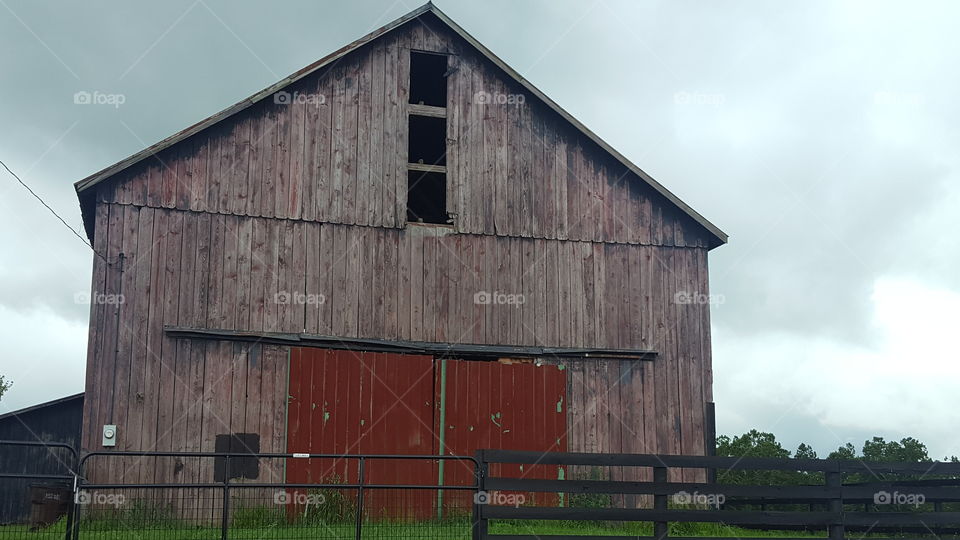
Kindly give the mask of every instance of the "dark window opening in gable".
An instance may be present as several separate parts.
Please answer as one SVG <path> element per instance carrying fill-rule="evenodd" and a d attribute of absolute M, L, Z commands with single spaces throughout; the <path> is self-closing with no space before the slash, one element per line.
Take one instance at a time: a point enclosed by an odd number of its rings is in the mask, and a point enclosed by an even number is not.
<path fill-rule="evenodd" d="M 412 222 L 417 222 L 439 224 L 447 224 L 449 220 L 446 210 L 446 175 L 442 173 L 411 170 L 408 173 L 408 188 L 407 221 Z"/>
<path fill-rule="evenodd" d="M 214 465 L 214 482 L 224 482 L 227 478 L 229 468 L 229 479 L 239 478 L 257 479 L 259 475 L 259 461 L 257 457 L 229 457 L 229 466 L 226 457 L 216 457 Z M 254 454 L 260 452 L 260 434 L 248 433 L 229 434 L 215 435 L 215 452 L 222 453 Z"/>
<path fill-rule="evenodd" d="M 446 165 L 446 119 L 426 116 L 409 115 L 408 162 L 416 164 L 439 165 Z"/>
<path fill-rule="evenodd" d="M 410 63 L 410 95 L 409 103 L 445 107 L 447 99 L 447 81 L 445 76 L 447 69 L 447 55 L 422 52 L 411 52 Z"/>
<path fill-rule="evenodd" d="M 408 124 L 408 170 L 407 221 L 417 223 L 446 224 L 451 223 L 446 206 L 446 152 L 447 146 L 446 117 L 447 85 L 446 74 L 448 57 L 443 54 L 412 51 L 410 59 L 410 86 Z"/>

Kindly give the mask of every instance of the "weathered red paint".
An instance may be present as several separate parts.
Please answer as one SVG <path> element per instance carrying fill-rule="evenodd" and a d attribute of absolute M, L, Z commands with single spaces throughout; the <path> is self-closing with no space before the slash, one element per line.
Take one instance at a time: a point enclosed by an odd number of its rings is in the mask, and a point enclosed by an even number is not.
<path fill-rule="evenodd" d="M 290 372 L 291 376 L 288 415 L 288 452 L 351 454 L 435 454 L 435 444 L 432 436 L 433 416 L 433 358 L 428 356 L 403 355 L 301 348 L 292 350 Z M 343 459 L 292 459 L 288 461 L 287 478 L 289 482 L 335 482 L 352 483 L 358 480 L 358 461 Z M 366 464 L 365 482 L 387 484 L 429 484 L 435 482 L 436 466 L 429 462 L 369 460 Z M 399 501 L 388 493 L 371 491 L 364 500 L 368 514 L 424 515 L 424 508 L 398 508 Z"/>
<path fill-rule="evenodd" d="M 446 360 L 446 390 L 445 427 L 439 425 L 441 415 L 442 361 L 428 356 L 296 348 L 291 351 L 287 452 L 376 454 L 471 455 L 481 448 L 566 451 L 566 372 L 559 366 L 485 361 Z M 441 481 L 437 461 L 370 461 L 366 465 L 366 482 L 388 484 L 435 484 Z M 288 482 L 357 481 L 357 462 L 353 460 L 290 459 L 287 468 Z M 402 502 L 393 494 L 371 491 L 365 503 L 370 515 L 414 515 L 425 518 L 434 515 L 437 496 L 432 492 L 408 497 Z M 443 485 L 469 485 L 474 481 L 471 463 L 451 461 L 444 463 Z M 537 478 L 558 478 L 556 466 L 505 466 L 494 473 Z M 445 506 L 467 508 L 470 493 L 444 492 Z M 441 428 L 445 445 L 441 451 Z"/>
<path fill-rule="evenodd" d="M 447 389 L 445 447 L 445 454 L 473 455 L 477 449 L 484 448 L 547 451 L 566 451 L 566 372 L 561 366 L 526 363 L 478 362 L 472 361 L 447 361 Z M 557 466 L 498 465 L 490 474 L 531 478 L 557 479 L 560 473 Z M 450 485 L 470 483 L 472 472 L 451 463 L 446 466 L 444 483 Z"/>

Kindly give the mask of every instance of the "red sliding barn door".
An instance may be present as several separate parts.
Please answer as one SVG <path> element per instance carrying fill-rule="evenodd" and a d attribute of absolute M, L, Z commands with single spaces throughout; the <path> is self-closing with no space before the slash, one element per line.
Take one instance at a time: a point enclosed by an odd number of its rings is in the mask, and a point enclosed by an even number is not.
<path fill-rule="evenodd" d="M 551 451 L 567 451 L 566 371 L 560 366 L 490 361 L 436 360 L 430 356 L 296 348 L 291 350 L 287 448 L 290 453 L 361 454 L 473 455 L 481 448 Z M 366 465 L 366 482 L 379 484 L 446 485 L 471 485 L 474 479 L 471 462 L 416 460 L 369 460 Z M 470 508 L 472 493 L 448 491 L 439 496 L 432 490 L 406 491 L 370 490 L 364 499 L 368 517 L 436 517 L 438 504 L 444 505 L 444 515 Z M 286 480 L 292 483 L 353 483 L 357 481 L 357 461 L 342 459 L 289 459 Z M 557 466 L 500 466 L 490 473 L 500 476 L 556 479 L 562 474 Z"/>
<path fill-rule="evenodd" d="M 443 440 L 446 454 L 471 455 L 481 448 L 562 452 L 567 450 L 566 437 L 567 426 L 566 373 L 562 366 L 490 361 L 448 361 L 438 360 L 438 386 L 443 392 L 442 378 L 446 372 L 444 424 Z M 524 478 L 557 479 L 561 474 L 557 466 L 495 465 L 490 475 Z M 444 466 L 444 485 L 468 484 L 473 471 L 451 461 Z M 539 495 L 527 494 L 528 500 Z M 452 496 L 464 497 L 463 493 Z"/>
<path fill-rule="evenodd" d="M 288 452 L 346 454 L 437 454 L 437 445 L 433 434 L 434 396 L 433 358 L 429 356 L 391 354 L 303 348 L 296 348 L 291 350 L 290 391 L 288 406 Z M 381 484 L 432 484 L 436 482 L 437 468 L 435 463 L 423 460 L 369 460 L 366 464 L 366 482 Z M 357 460 L 333 459 L 289 459 L 287 469 L 287 481 L 293 483 L 330 482 L 355 483 L 358 479 Z M 374 489 L 365 495 L 365 513 L 370 516 L 429 516 L 432 503 L 426 492 L 421 495 Z"/>

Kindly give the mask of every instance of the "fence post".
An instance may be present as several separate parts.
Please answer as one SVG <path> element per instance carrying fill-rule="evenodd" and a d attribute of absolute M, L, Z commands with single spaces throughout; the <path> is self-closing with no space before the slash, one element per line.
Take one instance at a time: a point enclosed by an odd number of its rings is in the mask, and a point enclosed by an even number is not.
<path fill-rule="evenodd" d="M 81 486 L 81 480 L 79 466 L 77 464 L 77 471 L 74 477 L 72 497 L 68 511 L 65 536 L 66 540 L 75 540 L 79 538 L 79 514 L 80 508 L 77 501 Z"/>
<path fill-rule="evenodd" d="M 668 534 L 668 522 L 664 521 L 654 521 L 654 539 L 659 540 L 667 538 Z M 668 482 L 668 469 L 665 467 L 653 467 L 653 482 L 660 484 L 664 484 Z M 659 511 L 667 511 L 667 494 L 654 494 L 654 510 Z"/>
<path fill-rule="evenodd" d="M 472 540 L 486 540 L 488 533 L 488 524 L 486 518 L 482 516 L 481 503 L 481 493 L 485 492 L 485 480 L 488 474 L 488 466 L 485 457 L 485 453 L 482 449 L 476 451 L 475 456 L 477 461 L 475 467 L 475 484 L 478 490 L 474 492 L 472 511 L 473 524 L 472 531 Z"/>
<path fill-rule="evenodd" d="M 66 536 L 67 540 L 78 540 L 79 536 L 81 508 L 77 501 L 84 479 L 83 468 L 85 464 L 85 460 L 80 458 L 79 453 L 73 449 L 74 463 L 75 463 L 73 487 L 73 499 L 70 503 L 70 510 L 68 516 Z"/>
<path fill-rule="evenodd" d="M 230 499 L 229 495 L 230 465 L 230 455 L 225 456 L 225 464 L 223 486 L 222 497 L 223 495 L 223 501 L 221 527 L 221 540 L 228 540 L 229 516 L 229 505 Z"/>
<path fill-rule="evenodd" d="M 837 470 L 826 471 L 825 475 L 826 485 L 829 488 L 836 488 L 838 492 L 837 496 L 832 496 L 829 501 L 829 511 L 834 514 L 834 519 L 838 522 L 829 526 L 829 540 L 843 540 L 845 534 L 843 520 L 842 478 L 838 465 Z"/>
<path fill-rule="evenodd" d="M 364 456 L 359 456 L 358 481 L 358 497 L 356 521 L 355 532 L 355 536 L 356 540 L 361 540 L 364 499 L 364 490 L 365 464 L 365 460 Z"/>

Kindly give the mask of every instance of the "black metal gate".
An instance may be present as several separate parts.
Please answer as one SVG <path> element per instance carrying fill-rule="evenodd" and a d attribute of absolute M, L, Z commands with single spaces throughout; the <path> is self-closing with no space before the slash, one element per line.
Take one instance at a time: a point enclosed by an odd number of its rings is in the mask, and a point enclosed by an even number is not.
<path fill-rule="evenodd" d="M 73 498 L 78 458 L 78 452 L 69 444 L 56 442 L 0 440 L 0 538 L 48 538 L 65 539 L 73 526 Z"/>
<path fill-rule="evenodd" d="M 471 538 L 475 496 L 479 483 L 475 477 L 476 461 L 472 456 L 166 452 L 92 452 L 80 459 L 73 538 L 119 538 L 124 536 L 156 539 L 193 538 L 269 538 L 274 539 L 339 538 Z M 434 470 L 440 461 L 470 468 L 472 482 L 456 485 L 427 482 L 415 484 L 390 482 L 391 470 L 420 466 Z M 314 474 L 308 483 L 290 483 L 285 481 L 287 467 L 306 467 Z"/>

